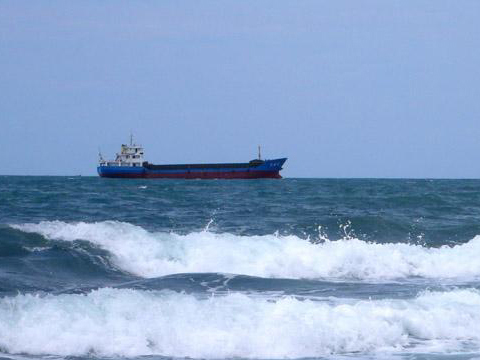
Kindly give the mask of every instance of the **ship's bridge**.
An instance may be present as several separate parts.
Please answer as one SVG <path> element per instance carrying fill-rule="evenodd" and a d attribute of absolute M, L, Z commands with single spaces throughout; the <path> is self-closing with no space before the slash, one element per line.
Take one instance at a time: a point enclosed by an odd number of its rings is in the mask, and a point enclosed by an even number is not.
<path fill-rule="evenodd" d="M 142 146 L 138 144 L 130 143 L 130 145 L 122 144 L 120 153 L 117 153 L 115 160 L 108 161 L 103 159 L 100 153 L 100 160 L 99 162 L 100 166 L 121 166 L 136 167 L 140 167 L 144 161 L 144 150 Z"/>

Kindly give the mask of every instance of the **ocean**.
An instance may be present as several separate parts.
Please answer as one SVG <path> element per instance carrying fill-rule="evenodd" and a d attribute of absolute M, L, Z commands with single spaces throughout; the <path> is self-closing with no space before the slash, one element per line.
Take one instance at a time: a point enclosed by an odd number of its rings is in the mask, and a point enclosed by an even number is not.
<path fill-rule="evenodd" d="M 134 180 L 91 177 L 26 177 L 4 176 L 0 178 L 0 359 L 315 359 L 468 359 L 480 356 L 480 180 L 338 179 L 226 180 Z"/>

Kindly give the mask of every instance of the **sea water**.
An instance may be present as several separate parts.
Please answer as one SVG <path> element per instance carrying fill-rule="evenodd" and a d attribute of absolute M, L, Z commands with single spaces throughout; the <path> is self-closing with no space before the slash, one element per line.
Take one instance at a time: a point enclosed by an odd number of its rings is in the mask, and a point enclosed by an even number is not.
<path fill-rule="evenodd" d="M 208 181 L 103 179 L 94 177 L 0 177 L 0 359 L 154 359 L 177 358 L 204 359 L 358 359 L 466 359 L 480 356 L 480 180 L 368 180 L 352 179 L 214 180 Z"/>

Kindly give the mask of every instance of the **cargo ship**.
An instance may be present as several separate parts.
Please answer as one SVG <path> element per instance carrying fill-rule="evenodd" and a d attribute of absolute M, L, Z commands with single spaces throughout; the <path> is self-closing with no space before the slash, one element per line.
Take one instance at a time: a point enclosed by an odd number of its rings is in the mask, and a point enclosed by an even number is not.
<path fill-rule="evenodd" d="M 122 143 L 120 153 L 116 154 L 115 160 L 104 160 L 100 152 L 99 157 L 99 164 L 97 168 L 98 176 L 110 178 L 165 178 L 188 179 L 253 179 L 266 178 L 281 179 L 280 171 L 287 158 L 282 158 L 270 160 L 262 160 L 259 146 L 258 158 L 244 163 L 216 163 L 194 164 L 172 164 L 160 165 L 152 164 L 144 160 L 144 149 L 141 145 L 135 144 L 131 137 L 129 145 Z"/>

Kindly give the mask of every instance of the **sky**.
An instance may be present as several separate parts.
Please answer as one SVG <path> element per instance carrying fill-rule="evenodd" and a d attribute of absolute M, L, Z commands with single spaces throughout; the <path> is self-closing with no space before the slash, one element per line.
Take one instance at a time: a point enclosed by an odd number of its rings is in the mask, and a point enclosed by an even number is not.
<path fill-rule="evenodd" d="M 378 177 L 479 178 L 480 171 L 480 1 L 365 0 L 305 1 L 121 1 L 12 1 L 0 0 L 0 175 L 95 175 L 99 147 L 106 158 L 112 158 L 133 131 L 135 139 L 145 147 L 146 160 L 153 163 L 242 162 L 255 158 L 258 144 L 265 158 L 289 157 L 282 172 L 285 177 Z"/>

